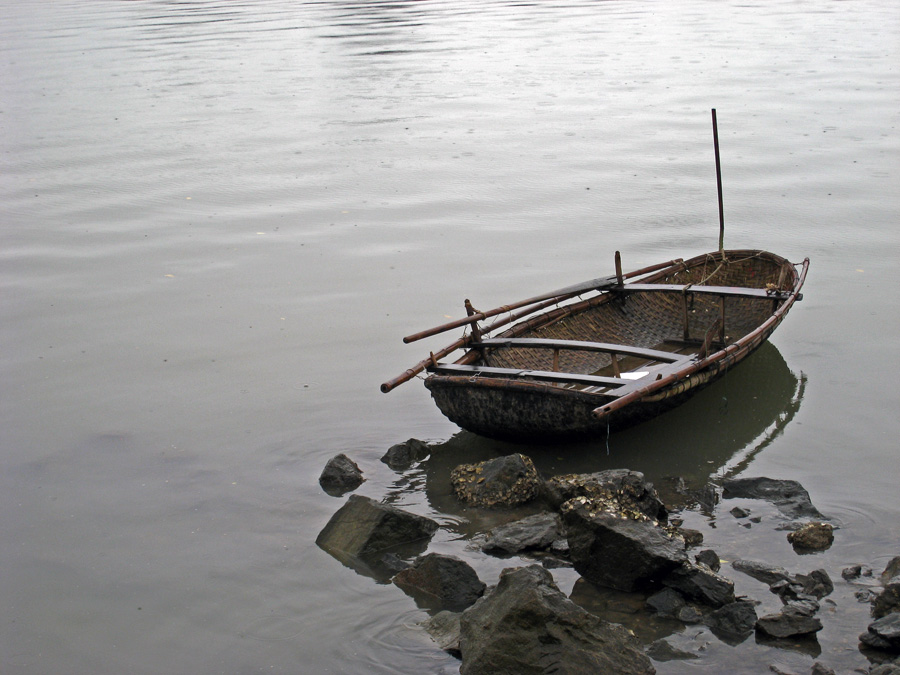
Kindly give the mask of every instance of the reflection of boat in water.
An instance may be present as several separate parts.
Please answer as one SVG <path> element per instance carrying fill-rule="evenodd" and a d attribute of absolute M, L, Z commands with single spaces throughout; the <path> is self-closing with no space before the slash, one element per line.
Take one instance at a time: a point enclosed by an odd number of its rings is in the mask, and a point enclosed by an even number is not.
<path fill-rule="evenodd" d="M 734 474 L 779 435 L 798 410 L 804 394 L 805 376 L 793 374 L 774 345 L 766 343 L 741 366 L 697 394 L 683 405 L 663 416 L 604 439 L 553 446 L 522 445 L 489 439 L 467 432 L 460 432 L 445 442 L 430 447 L 431 454 L 421 465 L 425 469 L 427 494 L 433 510 L 447 514 L 462 514 L 462 507 L 451 494 L 449 474 L 459 464 L 476 462 L 516 452 L 526 453 L 545 476 L 573 473 L 587 473 L 616 468 L 627 468 L 640 471 L 660 488 L 665 478 L 682 477 L 689 488 L 701 488 L 713 474 Z M 464 517 L 471 518 L 473 514 L 470 510 Z M 473 523 L 475 531 L 482 529 Z"/>

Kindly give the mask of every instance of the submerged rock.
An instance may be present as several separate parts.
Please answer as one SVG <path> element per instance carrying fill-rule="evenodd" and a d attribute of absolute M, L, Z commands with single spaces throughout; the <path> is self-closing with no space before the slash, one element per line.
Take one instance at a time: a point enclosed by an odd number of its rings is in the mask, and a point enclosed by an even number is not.
<path fill-rule="evenodd" d="M 421 607 L 430 609 L 460 611 L 470 606 L 484 593 L 486 586 L 478 577 L 474 569 L 464 561 L 453 556 L 432 553 L 417 558 L 412 565 L 396 574 L 393 579 L 394 583 L 413 597 Z"/>
<path fill-rule="evenodd" d="M 652 520 L 666 522 L 668 513 L 652 484 L 645 481 L 643 473 L 624 469 L 616 469 L 587 474 L 570 474 L 553 477 L 547 481 L 547 488 L 552 500 L 558 509 L 564 503 L 576 497 L 588 498 L 597 503 L 605 503 L 610 511 L 625 513 L 640 513 Z"/>
<path fill-rule="evenodd" d="M 723 499 L 738 498 L 761 499 L 771 502 L 785 515 L 791 518 L 806 517 L 822 519 L 826 518 L 812 504 L 808 493 L 799 482 L 791 480 L 775 479 L 764 477 L 752 477 L 725 480 L 723 486 Z"/>
<path fill-rule="evenodd" d="M 435 521 L 376 501 L 367 497 L 352 494 L 346 503 L 331 518 L 316 539 L 316 544 L 342 562 L 372 576 L 389 578 L 395 571 L 395 564 L 390 563 L 398 552 L 414 555 L 422 552 L 439 526 Z"/>
<path fill-rule="evenodd" d="M 553 513 L 539 513 L 513 522 L 498 526 L 492 530 L 482 545 L 482 550 L 487 553 L 495 555 L 512 555 L 532 551 L 548 551 L 552 549 L 554 544 L 562 538 L 562 526 L 559 516 Z M 562 550 L 558 546 L 555 552 Z"/>
<path fill-rule="evenodd" d="M 459 646 L 460 640 L 460 613 L 447 610 L 443 610 L 426 620 L 421 624 L 441 649 L 457 658 L 462 658 Z"/>
<path fill-rule="evenodd" d="M 461 675 L 473 675 L 485 673 L 514 673 L 518 675 L 603 673 L 610 675 L 648 675 L 656 673 L 648 657 L 641 652 L 637 640 L 621 626 L 609 623 L 581 608 L 565 596 L 554 583 L 551 574 L 539 566 L 533 566 L 503 570 L 496 588 L 463 613 L 460 618 Z"/>
<path fill-rule="evenodd" d="M 451 483 L 456 496 L 462 501 L 470 505 L 489 508 L 514 506 L 531 501 L 540 493 L 543 483 L 531 459 L 524 455 L 518 453 L 475 464 L 464 464 L 457 467 L 451 472 Z"/>
<path fill-rule="evenodd" d="M 827 523 L 817 522 L 811 522 L 788 534 L 787 539 L 792 545 L 795 551 L 799 553 L 808 553 L 826 550 L 832 545 L 834 539 L 833 530 L 833 526 Z"/>
<path fill-rule="evenodd" d="M 403 471 L 411 467 L 414 463 L 423 459 L 428 456 L 429 450 L 427 443 L 414 438 L 412 438 L 404 442 L 390 447 L 380 461 L 386 464 L 392 469 L 396 471 Z"/>
<path fill-rule="evenodd" d="M 606 511 L 603 503 L 598 507 L 587 498 L 574 498 L 563 505 L 563 518 L 567 528 L 570 556 L 576 571 L 586 579 L 596 584 L 628 592 L 659 587 L 662 579 L 688 561 L 682 540 L 669 536 L 655 522 L 648 520 L 636 520 Z"/>
<path fill-rule="evenodd" d="M 340 496 L 349 491 L 356 489 L 365 480 L 359 466 L 344 454 L 338 454 L 327 462 L 319 478 L 319 483 L 325 492 L 333 496 Z"/>

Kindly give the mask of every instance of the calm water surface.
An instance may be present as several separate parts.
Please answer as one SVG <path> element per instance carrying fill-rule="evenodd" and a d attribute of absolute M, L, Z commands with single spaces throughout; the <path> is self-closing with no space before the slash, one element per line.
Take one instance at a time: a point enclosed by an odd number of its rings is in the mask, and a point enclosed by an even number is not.
<path fill-rule="evenodd" d="M 662 484 L 673 474 L 702 484 L 710 475 L 766 475 L 801 480 L 817 506 L 842 526 L 830 551 L 798 558 L 783 538 L 774 509 L 750 503 L 764 521 L 746 531 L 726 512 L 684 514 L 724 559 L 758 558 L 802 573 L 823 566 L 837 582 L 816 647 L 799 651 L 746 642 L 732 648 L 698 627 L 669 637 L 705 650 L 700 661 L 657 663 L 659 673 L 723 672 L 723 668 L 765 673 L 771 663 L 806 673 L 814 658 L 842 673 L 868 665 L 855 640 L 870 620 L 839 571 L 854 562 L 881 568 L 900 548 L 897 459 L 900 304 L 896 290 L 900 161 L 900 10 L 889 1 L 767 3 L 487 2 L 0 2 L 0 570 L 0 670 L 4 673 L 455 673 L 459 663 L 437 650 L 417 624 L 428 615 L 401 591 L 347 569 L 314 545 L 315 536 L 343 501 L 324 495 L 316 481 L 327 458 L 344 451 L 361 465 L 368 479 L 358 492 L 436 518 L 443 526 L 429 549 L 466 558 L 488 584 L 515 561 L 488 559 L 466 549 L 466 539 L 501 518 L 463 512 L 448 496 L 447 473 L 457 463 L 523 449 L 465 435 L 441 416 L 418 381 L 383 396 L 377 387 L 447 340 L 404 346 L 399 337 L 460 315 L 464 297 L 486 308 L 611 272 L 616 248 L 629 269 L 717 248 L 717 213 L 709 109 L 718 108 L 729 247 L 766 248 L 812 265 L 804 296 L 765 350 L 681 410 L 597 444 L 527 450 L 546 473 L 630 467 Z M 402 475 L 377 461 L 388 447 L 411 436 L 438 444 L 428 462 Z M 568 570 L 553 571 L 561 588 L 589 606 L 603 601 Z M 764 586 L 734 572 L 737 588 L 775 609 Z M 635 628 L 645 641 L 669 634 L 660 628 Z"/>

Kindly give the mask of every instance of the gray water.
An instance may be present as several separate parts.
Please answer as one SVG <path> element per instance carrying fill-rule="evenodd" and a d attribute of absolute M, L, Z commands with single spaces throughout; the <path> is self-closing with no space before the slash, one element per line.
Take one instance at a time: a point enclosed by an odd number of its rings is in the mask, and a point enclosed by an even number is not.
<path fill-rule="evenodd" d="M 823 566 L 836 581 L 816 648 L 797 651 L 748 641 L 732 648 L 697 626 L 669 636 L 704 649 L 700 661 L 656 663 L 659 673 L 765 672 L 772 663 L 806 673 L 815 658 L 842 673 L 868 665 L 855 640 L 870 620 L 839 571 L 854 562 L 880 569 L 900 548 L 897 487 L 899 294 L 895 290 L 900 202 L 900 9 L 889 1 L 735 3 L 536 2 L 423 0 L 418 2 L 10 2 L 0 2 L 0 561 L 0 672 L 18 673 L 455 673 L 459 663 L 437 649 L 417 625 L 428 615 L 401 591 L 348 569 L 314 545 L 315 536 L 342 502 L 321 492 L 316 480 L 326 460 L 341 451 L 358 461 L 368 478 L 358 492 L 437 519 L 443 526 L 428 549 L 464 557 L 491 584 L 503 568 L 523 561 L 489 559 L 465 548 L 467 539 L 502 518 L 464 512 L 448 497 L 447 474 L 455 463 L 523 450 L 547 473 L 629 467 L 662 484 L 674 474 L 702 483 L 711 475 L 765 475 L 802 481 L 817 507 L 840 525 L 833 547 L 821 555 L 797 557 L 776 527 L 778 514 L 761 503 L 745 503 L 764 520 L 747 531 L 729 515 L 727 502 L 712 516 L 689 510 L 684 516 L 725 559 L 758 558 L 802 573 Z M 405 346 L 400 337 L 460 315 L 464 297 L 484 309 L 611 272 L 617 248 L 629 269 L 717 249 L 718 223 L 709 109 L 718 111 L 725 197 L 726 247 L 769 249 L 796 261 L 812 259 L 805 295 L 763 351 L 682 409 L 605 441 L 552 448 L 524 448 L 477 439 L 444 420 L 416 380 L 385 396 L 377 387 L 456 335 Z M 412 436 L 437 444 L 427 463 L 400 475 L 378 461 L 387 448 Z M 598 602 L 570 570 L 553 570 L 559 587 L 587 605 Z M 733 572 L 739 590 L 764 601 L 760 611 L 775 609 L 764 586 Z"/>

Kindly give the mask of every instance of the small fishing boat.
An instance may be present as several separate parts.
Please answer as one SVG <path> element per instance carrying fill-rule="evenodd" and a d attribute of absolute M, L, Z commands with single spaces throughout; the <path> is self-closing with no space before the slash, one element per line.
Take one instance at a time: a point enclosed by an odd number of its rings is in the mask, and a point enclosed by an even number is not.
<path fill-rule="evenodd" d="M 464 326 L 463 336 L 380 387 L 384 393 L 422 373 L 427 373 L 425 384 L 442 413 L 462 428 L 489 437 L 533 441 L 605 434 L 643 421 L 675 407 L 746 358 L 768 339 L 801 295 L 810 260 L 795 264 L 775 254 L 760 250 L 721 250 L 684 260 L 673 260 L 623 274 L 620 257 L 616 252 L 616 274 L 578 284 L 481 313 L 465 301 L 468 317 L 404 338 L 406 343 Z M 461 350 L 463 354 L 451 362 L 447 359 Z M 491 317 L 500 317 L 487 326 L 483 323 Z"/>

